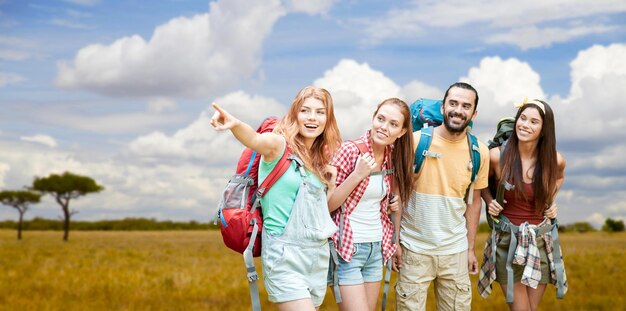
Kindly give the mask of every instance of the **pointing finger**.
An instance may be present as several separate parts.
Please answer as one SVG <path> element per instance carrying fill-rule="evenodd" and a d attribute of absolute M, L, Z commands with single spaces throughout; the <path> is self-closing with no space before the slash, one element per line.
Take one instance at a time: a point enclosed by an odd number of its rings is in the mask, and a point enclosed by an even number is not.
<path fill-rule="evenodd" d="M 211 103 L 213 104 L 211 104 L 214 109 L 219 112 L 224 112 L 223 110 L 217 103 L 213 102 Z"/>

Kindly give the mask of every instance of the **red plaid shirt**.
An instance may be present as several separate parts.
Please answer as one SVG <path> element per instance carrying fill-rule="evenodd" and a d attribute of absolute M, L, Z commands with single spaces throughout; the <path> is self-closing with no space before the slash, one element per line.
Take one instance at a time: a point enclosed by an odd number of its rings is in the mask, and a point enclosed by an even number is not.
<path fill-rule="evenodd" d="M 345 261 L 350 262 L 354 251 L 353 233 L 350 222 L 350 214 L 354 211 L 362 197 L 368 185 L 370 177 L 369 176 L 362 180 L 346 199 L 343 205 L 344 211 L 343 228 L 332 236 L 333 241 L 338 253 Z M 356 162 L 360 154 L 358 147 L 351 141 L 345 141 L 334 155 L 331 165 L 337 167 L 337 171 L 336 185 L 339 186 L 354 171 Z M 382 242 L 382 249 L 383 261 L 386 262 L 395 253 L 397 246 L 393 243 L 392 238 L 394 228 L 392 223 L 387 214 L 387 204 L 389 195 L 391 192 L 391 186 L 392 174 L 384 175 L 384 180 L 386 187 L 386 194 L 380 203 L 380 215 L 383 229 Z M 391 154 L 392 146 L 390 145 L 385 149 L 385 153 L 382 168 L 387 169 L 391 168 Z M 370 132 L 368 131 L 362 136 L 355 141 L 363 140 L 367 148 L 373 156 L 373 152 L 370 140 Z M 333 213 L 332 217 L 336 225 L 341 227 L 340 208 Z M 341 234 L 342 245 L 339 245 L 339 235 Z"/>

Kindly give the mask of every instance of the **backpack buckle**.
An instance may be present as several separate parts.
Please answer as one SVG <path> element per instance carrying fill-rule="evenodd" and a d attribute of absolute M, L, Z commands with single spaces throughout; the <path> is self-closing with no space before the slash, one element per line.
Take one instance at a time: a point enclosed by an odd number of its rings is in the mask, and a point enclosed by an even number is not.
<path fill-rule="evenodd" d="M 425 151 L 421 154 L 425 157 L 437 158 L 441 158 L 443 156 L 440 153 L 427 150 L 423 150 Z"/>

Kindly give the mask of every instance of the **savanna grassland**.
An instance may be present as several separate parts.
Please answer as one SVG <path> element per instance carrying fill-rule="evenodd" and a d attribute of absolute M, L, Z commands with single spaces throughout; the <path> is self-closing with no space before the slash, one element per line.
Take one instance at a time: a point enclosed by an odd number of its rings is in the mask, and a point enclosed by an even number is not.
<path fill-rule="evenodd" d="M 62 232 L 56 231 L 25 231 L 23 241 L 17 241 L 15 231 L 0 229 L 0 310 L 246 310 L 250 308 L 242 256 L 223 247 L 219 231 L 117 232 L 71 231 L 69 243 L 61 241 Z M 582 234 L 570 233 L 561 235 L 570 290 L 563 300 L 557 300 L 554 287 L 550 285 L 541 304 L 540 310 L 626 310 L 626 233 L 611 234 L 597 233 Z M 484 301 L 476 292 L 476 277 L 472 277 L 474 296 L 472 310 L 507 310 L 500 288 L 494 288 L 493 295 Z M 321 310 L 338 310 L 329 290 Z M 261 297 L 264 311 L 276 309 L 267 301 L 267 296 L 260 281 Z M 482 247 L 487 235 L 483 234 L 478 236 L 477 255 L 482 261 Z M 395 295 L 392 289 L 388 310 L 394 310 Z M 433 298 L 428 300 L 428 310 L 434 310 Z M 257 267 L 260 272 L 260 262 L 257 258 Z M 396 281 L 393 274 L 392 284 Z"/>

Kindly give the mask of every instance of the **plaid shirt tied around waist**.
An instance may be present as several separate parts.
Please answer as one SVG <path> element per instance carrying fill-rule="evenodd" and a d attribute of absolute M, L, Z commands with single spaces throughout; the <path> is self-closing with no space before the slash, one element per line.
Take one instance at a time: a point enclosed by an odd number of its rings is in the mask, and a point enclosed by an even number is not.
<path fill-rule="evenodd" d="M 540 256 L 536 241 L 537 237 L 536 233 L 537 225 L 531 225 L 526 222 L 520 225 L 517 235 L 518 244 L 516 247 L 512 263 L 525 266 L 521 280 L 521 283 L 532 288 L 536 288 L 541 278 L 541 263 Z M 492 293 L 492 284 L 496 277 L 496 268 L 494 248 L 493 243 L 500 240 L 502 231 L 493 231 L 492 234 L 496 238 L 488 237 L 484 250 L 483 263 L 479 272 L 478 291 L 482 298 L 486 298 Z M 552 284 L 557 285 L 556 271 L 554 261 L 554 246 L 551 232 L 547 232 L 538 236 L 544 240 L 547 258 L 549 264 Z M 567 292 L 567 280 L 565 272 L 563 270 L 564 286 L 564 291 Z M 562 253 L 557 255 L 563 256 Z"/>

